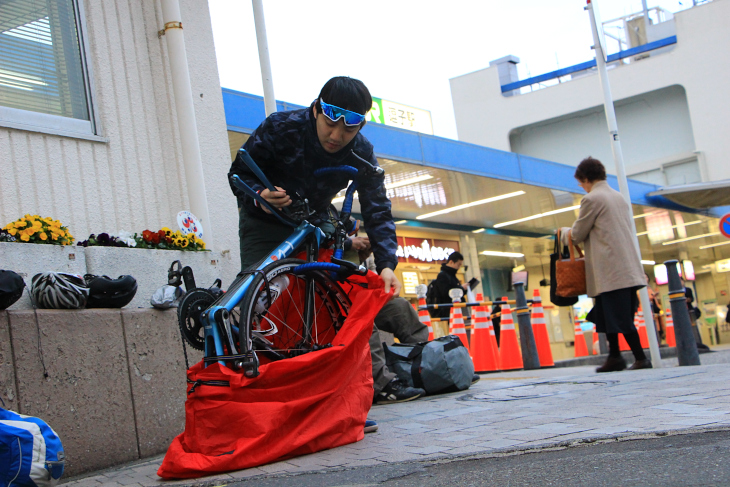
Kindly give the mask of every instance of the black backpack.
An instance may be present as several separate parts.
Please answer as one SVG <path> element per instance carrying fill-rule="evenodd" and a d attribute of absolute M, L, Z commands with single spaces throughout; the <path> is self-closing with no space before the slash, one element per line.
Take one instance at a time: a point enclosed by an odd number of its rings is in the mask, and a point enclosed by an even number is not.
<path fill-rule="evenodd" d="M 432 280 L 427 286 L 426 299 L 426 303 L 430 305 L 433 304 L 437 304 L 437 300 L 435 286 L 435 280 Z M 438 311 L 434 309 L 428 309 L 429 314 L 433 318 L 438 316 Z"/>

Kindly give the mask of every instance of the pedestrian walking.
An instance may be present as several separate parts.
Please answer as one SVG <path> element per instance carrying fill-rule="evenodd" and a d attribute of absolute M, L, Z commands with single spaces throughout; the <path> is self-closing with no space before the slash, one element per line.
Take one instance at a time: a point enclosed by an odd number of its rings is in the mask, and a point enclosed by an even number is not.
<path fill-rule="evenodd" d="M 631 370 L 651 368 L 651 361 L 645 356 L 634 322 L 634 316 L 639 302 L 636 291 L 646 285 L 642 267 L 635 248 L 629 207 L 620 193 L 609 186 L 606 180 L 605 166 L 596 159 L 589 157 L 579 163 L 574 175 L 580 185 L 587 193 L 581 201 L 579 216 L 571 228 L 560 229 L 564 245 L 568 245 L 569 234 L 573 244 L 584 244 L 587 294 L 596 301 L 586 319 L 596 325 L 597 332 L 606 333 L 609 349 L 609 355 L 605 363 L 595 371 L 602 372 L 619 371 L 625 369 L 627 364 L 620 354 L 618 333 L 623 334 L 635 357 Z"/>

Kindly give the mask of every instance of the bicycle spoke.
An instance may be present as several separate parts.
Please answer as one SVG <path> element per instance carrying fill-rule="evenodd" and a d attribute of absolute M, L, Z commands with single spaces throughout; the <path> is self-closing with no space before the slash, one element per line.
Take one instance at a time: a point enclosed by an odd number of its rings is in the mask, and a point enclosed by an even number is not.
<path fill-rule="evenodd" d="M 276 322 L 280 323 L 283 327 L 289 330 L 298 336 L 303 339 L 303 336 L 300 334 L 293 328 L 287 324 L 284 320 L 286 316 L 282 317 L 277 316 L 272 313 L 270 313 L 266 316 L 273 321 Z"/>

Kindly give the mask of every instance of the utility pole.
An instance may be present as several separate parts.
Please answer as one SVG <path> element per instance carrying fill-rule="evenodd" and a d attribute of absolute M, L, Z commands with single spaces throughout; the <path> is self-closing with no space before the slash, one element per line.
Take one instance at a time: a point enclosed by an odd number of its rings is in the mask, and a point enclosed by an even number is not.
<path fill-rule="evenodd" d="M 597 12 L 591 0 L 587 0 L 587 5 L 585 9 L 589 12 L 593 37 L 596 63 L 603 93 L 605 111 L 620 191 L 628 205 L 629 216 L 634 235 L 636 235 L 636 229 L 622 152 L 618 131 L 617 121 L 606 66 L 606 52 L 602 26 Z M 647 316 L 652 316 L 652 320 L 648 320 L 651 325 L 646 326 L 650 348 L 650 352 L 653 368 L 662 368 L 657 336 L 649 298 L 647 288 L 643 287 L 639 292 L 641 306 Z M 641 255 L 638 237 L 634 237 L 634 243 L 635 249 L 640 261 Z"/>

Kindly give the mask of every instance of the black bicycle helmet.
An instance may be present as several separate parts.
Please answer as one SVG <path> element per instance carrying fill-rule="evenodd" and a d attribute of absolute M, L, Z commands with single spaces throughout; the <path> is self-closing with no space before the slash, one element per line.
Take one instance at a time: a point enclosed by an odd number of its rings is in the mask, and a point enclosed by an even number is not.
<path fill-rule="evenodd" d="M 87 308 L 122 308 L 131 302 L 135 295 L 138 287 L 136 279 L 129 275 L 123 275 L 116 279 L 112 279 L 107 276 L 99 276 L 88 274 L 84 276 L 86 284 L 89 288 L 90 292 L 87 304 Z"/>
<path fill-rule="evenodd" d="M 0 270 L 0 310 L 4 310 L 8 308 L 18 300 L 22 295 L 25 283 L 22 277 L 18 274 L 9 270 Z"/>
<path fill-rule="evenodd" d="M 31 295 L 36 307 L 44 309 L 80 309 L 85 307 L 89 294 L 89 290 L 81 276 L 77 275 L 59 272 L 47 272 L 37 274 L 32 278 L 31 291 Z"/>

